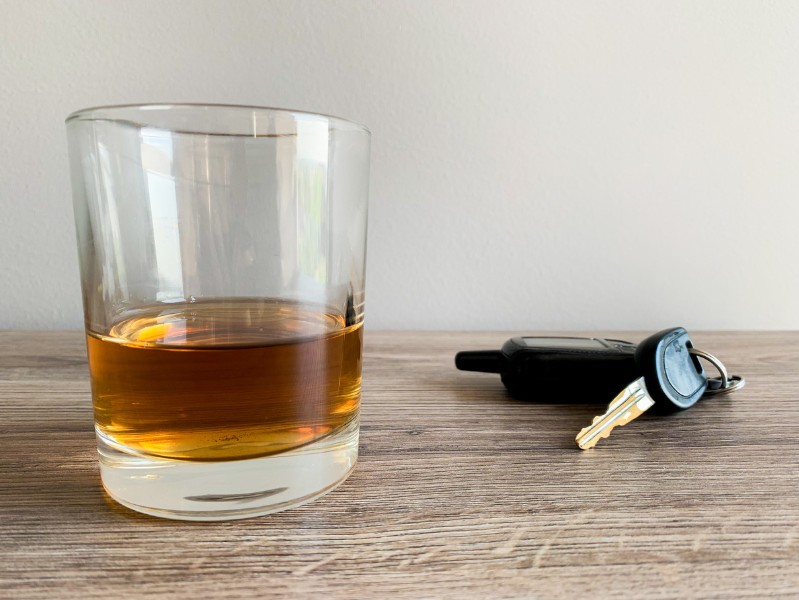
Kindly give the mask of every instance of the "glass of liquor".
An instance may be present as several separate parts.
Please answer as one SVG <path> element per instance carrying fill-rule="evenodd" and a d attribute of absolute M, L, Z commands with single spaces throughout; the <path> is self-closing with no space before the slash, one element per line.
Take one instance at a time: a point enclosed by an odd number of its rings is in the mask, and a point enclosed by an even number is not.
<path fill-rule="evenodd" d="M 93 403 L 102 480 L 107 492 L 121 504 L 148 514 L 177 519 L 216 520 L 249 517 L 298 506 L 334 489 L 345 480 L 356 464 L 358 445 L 370 132 L 361 125 L 331 116 L 259 107 L 184 104 L 102 107 L 78 111 L 66 119 Z"/>

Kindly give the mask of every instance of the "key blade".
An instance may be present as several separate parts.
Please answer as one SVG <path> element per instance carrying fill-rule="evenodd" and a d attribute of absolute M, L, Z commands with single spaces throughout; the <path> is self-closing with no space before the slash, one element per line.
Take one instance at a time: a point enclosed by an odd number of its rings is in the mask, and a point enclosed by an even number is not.
<path fill-rule="evenodd" d="M 610 404 L 606 412 L 602 415 L 595 417 L 591 425 L 581 430 L 576 437 L 576 442 L 581 449 L 586 450 L 593 447 L 600 439 L 608 437 L 614 427 L 624 425 L 634 419 L 653 406 L 654 402 L 649 395 L 646 389 L 643 378 L 639 378 L 622 391 Z"/>

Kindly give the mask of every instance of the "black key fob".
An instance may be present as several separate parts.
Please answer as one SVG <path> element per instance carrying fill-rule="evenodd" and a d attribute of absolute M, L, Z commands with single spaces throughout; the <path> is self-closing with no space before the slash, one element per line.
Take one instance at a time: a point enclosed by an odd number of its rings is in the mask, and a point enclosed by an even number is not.
<path fill-rule="evenodd" d="M 503 344 L 501 350 L 459 352 L 454 359 L 459 370 L 498 373 L 510 394 L 518 399 L 554 403 L 606 403 L 633 380 L 640 377 L 635 360 L 636 345 L 627 341 L 597 338 L 541 337 L 514 337 Z"/>

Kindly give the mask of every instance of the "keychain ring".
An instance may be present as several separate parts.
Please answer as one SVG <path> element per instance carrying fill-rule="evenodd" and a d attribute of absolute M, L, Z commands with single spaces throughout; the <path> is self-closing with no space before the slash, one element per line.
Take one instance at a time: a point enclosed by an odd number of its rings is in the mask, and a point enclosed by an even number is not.
<path fill-rule="evenodd" d="M 729 378 L 725 367 L 716 357 L 704 351 L 694 348 L 689 348 L 689 354 L 703 358 L 711 363 L 720 372 L 722 383 L 720 389 L 726 390 L 729 384 Z"/>
<path fill-rule="evenodd" d="M 712 389 L 708 388 L 703 395 L 709 396 L 729 393 L 741 389 L 745 384 L 745 379 L 742 377 L 733 375 L 728 380 L 728 387 L 723 389 L 719 387 L 718 389 Z M 720 381 L 720 379 L 714 379 L 713 381 Z"/>
<path fill-rule="evenodd" d="M 720 380 L 720 387 L 716 389 L 707 389 L 704 395 L 712 395 L 732 392 L 742 388 L 745 384 L 745 379 L 739 376 L 735 376 L 729 377 L 726 369 L 722 363 L 714 356 L 707 352 L 694 348 L 689 348 L 690 354 L 704 359 L 711 363 L 719 372 L 721 376 Z"/>

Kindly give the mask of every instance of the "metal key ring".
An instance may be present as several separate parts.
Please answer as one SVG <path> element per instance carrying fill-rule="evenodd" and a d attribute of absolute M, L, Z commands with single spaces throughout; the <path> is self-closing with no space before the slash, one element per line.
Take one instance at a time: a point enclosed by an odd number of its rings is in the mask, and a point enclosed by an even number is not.
<path fill-rule="evenodd" d="M 711 395 L 727 393 L 741 389 L 745 384 L 745 379 L 739 376 L 729 377 L 726 369 L 722 363 L 715 357 L 709 353 L 695 348 L 689 348 L 690 354 L 704 359 L 711 363 L 719 372 L 721 376 L 720 381 L 721 383 L 719 389 L 710 389 L 706 390 L 704 395 Z"/>
<path fill-rule="evenodd" d="M 728 380 L 728 387 L 724 388 L 713 389 L 709 388 L 704 392 L 703 396 L 710 396 L 729 393 L 741 389 L 745 384 L 745 379 L 742 377 L 733 375 Z M 720 379 L 714 379 L 713 381 L 720 381 Z"/>
<path fill-rule="evenodd" d="M 689 353 L 704 359 L 712 363 L 720 373 L 722 382 L 722 387 L 719 389 L 725 390 L 727 389 L 729 380 L 728 374 L 723 364 L 716 358 L 712 355 L 704 351 L 694 348 L 689 348 Z"/>

